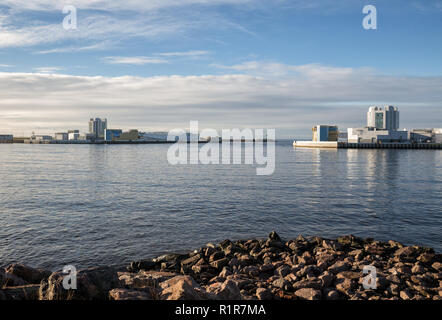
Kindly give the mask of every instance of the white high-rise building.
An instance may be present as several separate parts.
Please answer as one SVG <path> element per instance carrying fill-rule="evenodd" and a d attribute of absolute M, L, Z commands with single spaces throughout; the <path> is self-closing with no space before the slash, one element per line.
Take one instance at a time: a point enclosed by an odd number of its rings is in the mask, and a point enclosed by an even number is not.
<path fill-rule="evenodd" d="M 369 110 L 367 114 L 367 126 L 373 128 L 379 129 L 380 130 L 384 130 L 395 131 L 399 129 L 399 112 L 397 107 L 391 106 L 385 106 L 385 108 L 373 106 L 368 109 Z"/>
<path fill-rule="evenodd" d="M 107 119 L 101 120 L 103 119 L 97 118 L 93 119 L 91 118 L 89 122 L 89 132 L 91 135 L 92 133 L 95 138 L 100 138 L 104 139 L 105 128 L 106 130 L 107 128 Z"/>

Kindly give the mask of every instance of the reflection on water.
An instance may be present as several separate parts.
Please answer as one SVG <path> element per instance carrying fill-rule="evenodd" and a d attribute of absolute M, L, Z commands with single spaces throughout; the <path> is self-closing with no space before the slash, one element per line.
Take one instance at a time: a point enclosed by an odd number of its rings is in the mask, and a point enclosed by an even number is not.
<path fill-rule="evenodd" d="M 257 176 L 254 166 L 238 165 L 208 165 L 170 166 L 167 161 L 167 145 L 0 145 L 0 265 L 18 261 L 37 266 L 55 268 L 65 264 L 88 266 L 99 264 L 121 264 L 133 259 L 151 257 L 165 252 L 186 250 L 214 241 L 252 237 L 264 237 L 272 230 L 277 230 L 284 238 L 295 237 L 299 234 L 329 237 L 352 233 L 356 235 L 384 240 L 395 239 L 407 243 L 431 246 L 442 252 L 440 196 L 442 189 L 441 151 L 425 150 L 362 150 L 294 149 L 289 142 L 276 145 L 276 172 L 271 176 Z"/>

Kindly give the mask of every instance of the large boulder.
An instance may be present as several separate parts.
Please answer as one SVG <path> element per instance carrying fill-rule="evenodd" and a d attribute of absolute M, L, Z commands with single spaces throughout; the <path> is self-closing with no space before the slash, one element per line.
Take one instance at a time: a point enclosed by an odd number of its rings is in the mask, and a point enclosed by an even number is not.
<path fill-rule="evenodd" d="M 207 292 L 208 292 L 216 296 L 216 299 L 225 300 L 241 300 L 241 293 L 239 288 L 236 282 L 232 280 L 229 279 L 222 283 L 215 283 L 210 286 L 207 288 Z"/>
<path fill-rule="evenodd" d="M 55 272 L 49 277 L 47 281 L 43 281 L 40 289 L 39 296 L 39 300 L 104 300 L 108 299 L 109 293 L 110 290 L 119 286 L 119 281 L 117 271 L 115 268 L 109 267 L 98 267 L 77 271 L 77 289 L 73 290 L 73 289 L 66 290 L 63 286 L 63 280 L 66 275 L 62 272 Z"/>
<path fill-rule="evenodd" d="M 39 284 L 42 280 L 46 279 L 51 275 L 51 271 L 41 269 L 37 269 L 21 264 L 12 264 L 5 268 L 6 272 L 10 274 L 14 275 L 22 279 L 28 283 L 33 284 Z"/>

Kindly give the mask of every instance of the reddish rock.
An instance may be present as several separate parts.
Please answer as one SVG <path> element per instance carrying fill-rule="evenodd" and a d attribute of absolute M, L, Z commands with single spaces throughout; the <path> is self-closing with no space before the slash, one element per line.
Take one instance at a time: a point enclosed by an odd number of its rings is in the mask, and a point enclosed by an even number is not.
<path fill-rule="evenodd" d="M 204 300 L 209 299 L 210 296 L 198 285 L 192 277 L 185 275 L 183 276 L 177 276 L 166 281 L 161 283 L 160 286 L 162 290 L 160 296 L 160 300 Z"/>
<path fill-rule="evenodd" d="M 300 289 L 295 292 L 295 296 L 303 300 L 320 300 L 322 296 L 322 295 L 321 291 L 310 288 L 304 288 Z"/>

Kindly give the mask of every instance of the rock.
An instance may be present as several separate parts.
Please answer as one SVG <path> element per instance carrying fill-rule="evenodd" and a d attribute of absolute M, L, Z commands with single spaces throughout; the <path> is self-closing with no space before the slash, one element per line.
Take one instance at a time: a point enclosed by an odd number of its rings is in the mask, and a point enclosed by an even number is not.
<path fill-rule="evenodd" d="M 354 280 L 349 279 L 345 278 L 347 279 L 338 279 L 336 285 L 336 289 L 340 292 L 348 296 L 352 295 L 351 294 L 357 287 L 358 286 L 356 281 Z"/>
<path fill-rule="evenodd" d="M 248 266 L 243 269 L 243 273 L 247 274 L 252 277 L 255 277 L 259 275 L 259 268 L 255 266 Z"/>
<path fill-rule="evenodd" d="M 321 290 L 323 287 L 323 282 L 319 279 L 310 279 L 312 280 L 307 279 L 305 280 L 298 281 L 292 284 L 293 290 L 296 291 L 305 288 L 310 288 L 318 290 Z"/>
<path fill-rule="evenodd" d="M 36 284 L 29 284 L 31 285 L 26 285 L 14 287 L 10 287 L 4 288 L 2 290 L 4 297 L 5 300 L 38 300 L 39 294 L 40 285 Z"/>
<path fill-rule="evenodd" d="M 426 253 L 422 253 L 417 259 L 419 261 L 424 264 L 429 264 L 431 265 L 434 261 L 435 263 L 435 254 Z"/>
<path fill-rule="evenodd" d="M 136 300 L 157 300 L 157 296 L 158 294 L 157 292 L 156 294 L 154 290 L 139 290 L 123 289 L 119 288 L 117 289 L 113 289 L 109 291 L 109 299 L 112 300 L 127 301 L 127 300 L 131 301 Z"/>
<path fill-rule="evenodd" d="M 225 256 L 224 252 L 222 251 L 218 251 L 214 252 L 211 256 L 210 254 L 209 261 L 209 262 L 213 262 L 224 258 Z"/>
<path fill-rule="evenodd" d="M 400 292 L 400 287 L 396 284 L 392 283 L 388 289 L 388 291 L 391 295 L 398 296 L 399 296 Z"/>
<path fill-rule="evenodd" d="M 338 243 L 339 243 L 344 246 L 348 247 L 361 248 L 363 243 L 363 240 L 360 238 L 356 237 L 352 235 L 347 235 L 349 236 L 342 236 L 337 238 Z"/>
<path fill-rule="evenodd" d="M 337 291 L 333 289 L 325 289 L 324 292 L 325 298 L 326 300 L 330 300 L 335 301 L 333 300 L 338 300 L 340 299 L 340 295 L 339 295 L 338 291 Z"/>
<path fill-rule="evenodd" d="M 19 277 L 13 274 L 5 272 L 2 270 L 0 270 L 0 288 L 5 287 L 9 287 L 22 286 L 28 284 L 26 281 Z"/>
<path fill-rule="evenodd" d="M 442 263 L 438 262 L 436 262 L 432 264 L 432 268 L 436 270 L 437 271 L 441 271 L 442 269 Z"/>
<path fill-rule="evenodd" d="M 287 276 L 291 271 L 291 267 L 288 267 L 290 266 L 284 264 L 284 265 L 279 266 L 274 272 L 274 274 L 278 276 L 283 277 Z"/>
<path fill-rule="evenodd" d="M 256 296 L 258 299 L 259 300 L 271 300 L 273 299 L 273 295 L 269 289 L 265 288 L 258 288 L 256 291 Z"/>
<path fill-rule="evenodd" d="M 152 261 L 158 264 L 160 264 L 164 262 L 179 263 L 183 260 L 189 258 L 189 254 L 182 254 L 175 253 L 171 254 L 168 254 L 162 255 L 156 258 L 152 259 Z"/>
<path fill-rule="evenodd" d="M 363 277 L 362 273 L 358 272 L 348 271 L 344 271 L 339 273 L 335 276 L 339 279 L 346 279 L 355 280 L 363 278 Z"/>
<path fill-rule="evenodd" d="M 139 289 L 149 287 L 158 287 L 159 283 L 167 280 L 178 275 L 174 273 L 155 271 L 140 271 L 139 273 L 135 273 L 119 272 L 118 277 L 122 286 L 126 288 L 134 289 Z"/>
<path fill-rule="evenodd" d="M 282 244 L 282 241 L 279 235 L 274 231 L 273 231 L 269 234 L 268 238 L 273 241 L 281 242 Z"/>
<path fill-rule="evenodd" d="M 328 271 L 335 274 L 345 271 L 349 270 L 351 266 L 350 265 L 348 262 L 343 261 L 339 261 L 337 262 L 328 268 Z"/>
<path fill-rule="evenodd" d="M 412 273 L 415 274 L 421 274 L 425 272 L 426 271 L 424 267 L 419 264 L 415 264 L 411 270 Z"/>
<path fill-rule="evenodd" d="M 150 270 L 151 270 L 155 268 L 157 264 L 153 260 L 149 259 L 149 260 L 134 261 L 130 263 L 129 271 Z M 165 261 L 161 261 L 160 264 L 164 262 Z"/>
<path fill-rule="evenodd" d="M 272 282 L 272 285 L 276 287 L 284 290 L 287 291 L 291 288 L 291 286 L 289 282 L 283 278 L 278 278 Z"/>
<path fill-rule="evenodd" d="M 232 280 L 227 280 L 223 283 L 217 283 L 214 285 L 207 287 L 207 291 L 212 294 L 218 299 L 223 300 L 241 300 L 242 296 L 239 288 L 236 282 Z"/>
<path fill-rule="evenodd" d="M 333 283 L 335 279 L 335 276 L 331 273 L 327 271 L 326 271 L 318 278 L 322 283 L 322 287 L 330 287 Z"/>
<path fill-rule="evenodd" d="M 307 265 L 315 264 L 315 260 L 314 260 L 309 252 L 304 252 L 300 258 L 299 257 L 299 262 L 304 264 Z"/>
<path fill-rule="evenodd" d="M 301 289 L 300 289 L 295 292 L 295 296 L 296 296 L 301 299 L 306 300 L 320 300 L 322 295 L 321 291 L 310 288 L 303 288 Z"/>
<path fill-rule="evenodd" d="M 47 279 L 51 274 L 51 271 L 40 269 L 35 269 L 28 266 L 26 266 L 22 264 L 12 264 L 5 268 L 6 273 L 8 273 L 16 276 L 31 284 L 39 284 L 43 279 Z"/>
<path fill-rule="evenodd" d="M 415 261 L 419 253 L 418 249 L 416 247 L 412 247 L 408 246 L 409 247 L 404 247 L 399 249 L 395 251 L 394 255 L 397 259 L 395 260 L 400 261 L 411 262 Z"/>
<path fill-rule="evenodd" d="M 62 272 L 54 272 L 47 280 L 42 282 L 40 289 L 39 296 L 39 300 L 104 300 L 108 299 L 110 290 L 118 286 L 120 282 L 118 278 L 117 269 L 110 267 L 98 267 L 81 270 L 77 272 L 77 290 L 65 290 L 63 287 L 63 280 L 66 275 Z"/>
<path fill-rule="evenodd" d="M 339 243 L 335 241 L 329 240 L 323 240 L 322 243 L 322 247 L 335 251 L 339 251 L 342 250 L 342 245 Z"/>
<path fill-rule="evenodd" d="M 161 300 L 205 300 L 209 298 L 209 296 L 195 281 L 192 277 L 185 275 L 183 276 L 177 276 L 166 281 L 161 283 L 160 286 L 162 290 L 160 297 Z"/>
<path fill-rule="evenodd" d="M 221 270 L 224 266 L 228 265 L 229 261 L 230 260 L 226 258 L 222 258 L 222 259 L 211 262 L 210 265 L 214 268 L 218 270 Z"/>
<path fill-rule="evenodd" d="M 199 254 L 197 254 L 193 256 L 188 258 L 181 261 L 181 265 L 190 267 L 195 264 L 201 259 L 201 255 Z"/>
<path fill-rule="evenodd" d="M 411 300 L 414 296 L 411 292 L 410 290 L 406 289 L 405 290 L 400 292 L 400 298 L 403 300 Z"/>

